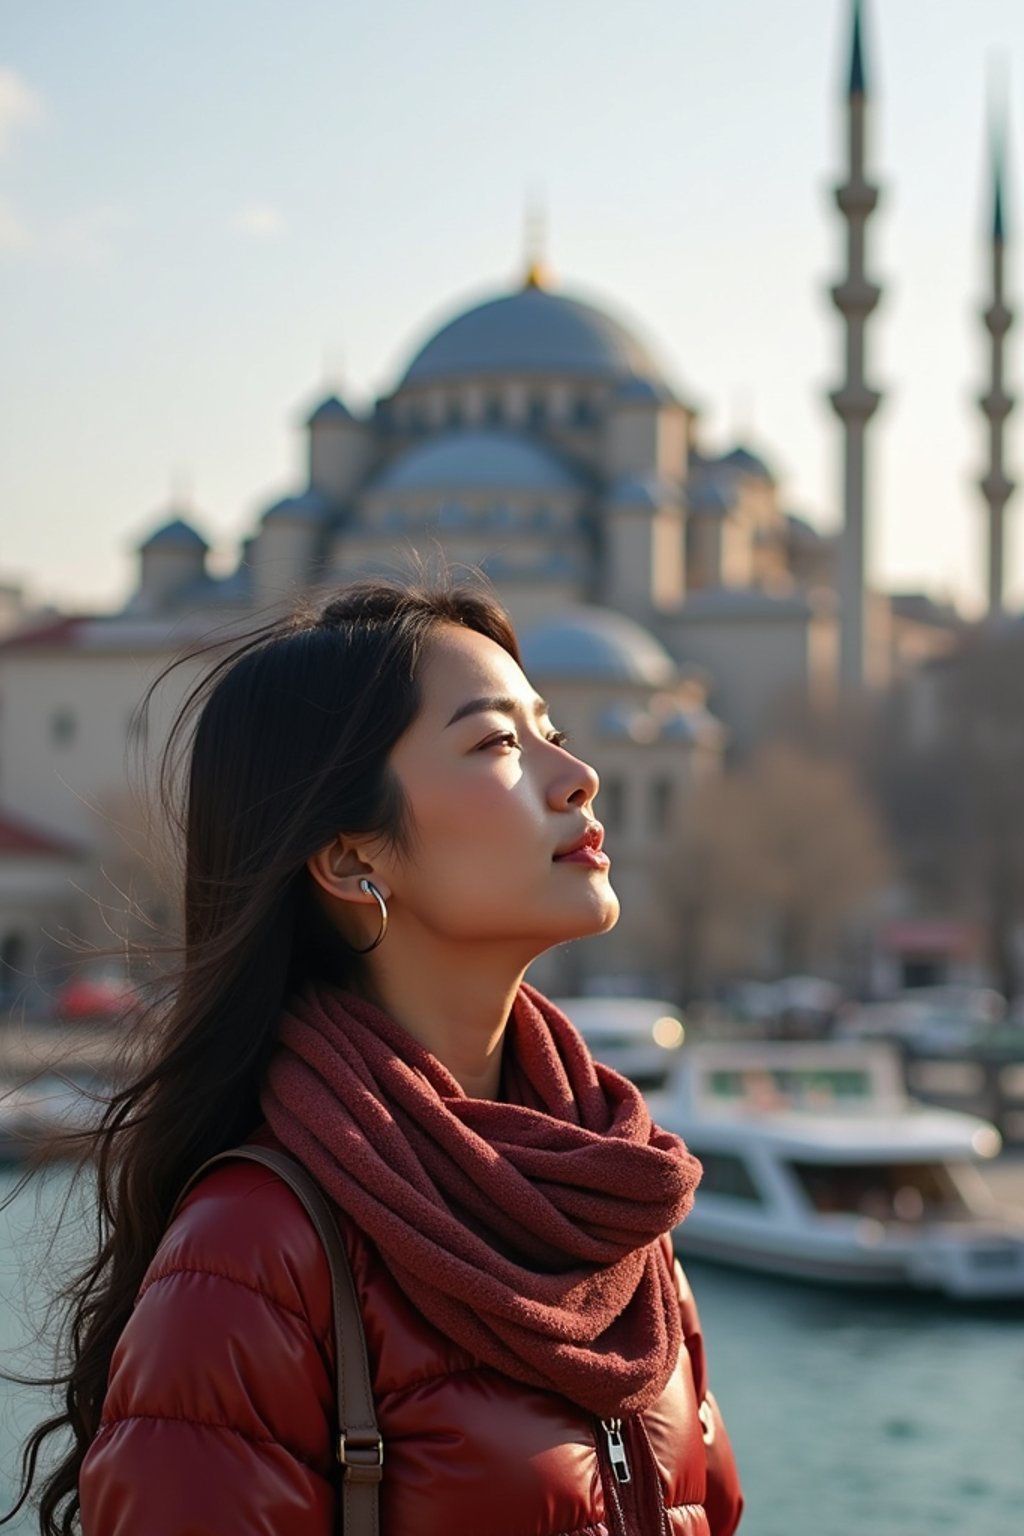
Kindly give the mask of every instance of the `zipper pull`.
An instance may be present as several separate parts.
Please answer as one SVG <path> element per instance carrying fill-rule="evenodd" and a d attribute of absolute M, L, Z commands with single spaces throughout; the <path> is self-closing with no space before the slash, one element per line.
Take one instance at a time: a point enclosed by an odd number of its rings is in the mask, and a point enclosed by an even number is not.
<path fill-rule="evenodd" d="M 622 1485 L 631 1482 L 631 1473 L 621 1432 L 622 1422 L 621 1418 L 601 1419 L 601 1426 L 605 1432 L 609 1457 L 616 1480 Z"/>

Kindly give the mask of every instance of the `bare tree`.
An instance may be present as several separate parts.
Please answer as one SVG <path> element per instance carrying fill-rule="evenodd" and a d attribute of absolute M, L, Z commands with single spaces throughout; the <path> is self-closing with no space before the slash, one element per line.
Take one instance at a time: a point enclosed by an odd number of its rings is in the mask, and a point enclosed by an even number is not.
<path fill-rule="evenodd" d="M 663 887 L 679 922 L 681 986 L 689 996 L 706 990 L 717 981 L 736 974 L 781 975 L 810 970 L 835 974 L 845 967 L 848 933 L 889 880 L 890 866 L 880 824 L 849 766 L 838 760 L 818 757 L 790 743 L 772 742 L 747 765 L 703 786 L 693 797 L 664 862 Z"/>

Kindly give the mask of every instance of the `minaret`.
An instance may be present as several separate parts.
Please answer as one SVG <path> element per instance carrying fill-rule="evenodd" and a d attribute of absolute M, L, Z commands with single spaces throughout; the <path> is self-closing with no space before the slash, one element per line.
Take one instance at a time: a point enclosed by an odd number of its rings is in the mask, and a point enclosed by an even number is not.
<path fill-rule="evenodd" d="M 863 690 L 866 680 L 865 486 L 865 430 L 882 397 L 865 382 L 864 330 L 866 321 L 880 299 L 880 288 L 866 280 L 864 258 L 865 224 L 878 203 L 878 189 L 865 179 L 866 92 L 860 2 L 854 0 L 852 20 L 852 49 L 848 96 L 849 132 L 849 163 L 847 181 L 835 190 L 836 202 L 848 225 L 846 278 L 832 290 L 832 297 L 846 324 L 846 378 L 841 388 L 830 395 L 831 403 L 844 426 L 844 523 L 839 550 L 840 652 L 840 688 L 847 694 Z"/>
<path fill-rule="evenodd" d="M 1004 340 L 1013 320 L 1013 313 L 1004 300 L 1004 260 L 1005 238 L 1003 176 L 1003 147 L 1000 135 L 994 146 L 994 191 L 991 239 L 991 301 L 983 316 L 991 341 L 991 370 L 989 390 L 979 401 L 989 429 L 989 461 L 987 473 L 979 483 L 988 507 L 988 617 L 997 617 L 1003 610 L 1004 578 L 1004 512 L 1015 486 L 1005 475 L 1003 455 L 1004 426 L 1015 402 L 1004 388 Z"/>

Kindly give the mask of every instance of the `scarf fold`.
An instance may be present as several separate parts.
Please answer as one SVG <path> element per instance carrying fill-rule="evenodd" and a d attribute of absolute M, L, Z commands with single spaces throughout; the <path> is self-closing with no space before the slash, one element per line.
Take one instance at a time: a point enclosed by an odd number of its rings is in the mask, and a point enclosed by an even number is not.
<path fill-rule="evenodd" d="M 504 1042 L 503 1101 L 469 1098 L 442 1063 L 378 1008 L 352 995 L 312 986 L 287 1006 L 264 1092 L 263 1110 L 274 1134 L 373 1243 L 404 1294 L 441 1332 L 485 1363 L 518 1380 L 560 1393 L 602 1418 L 638 1411 L 657 1399 L 674 1370 L 681 1342 L 679 1308 L 672 1272 L 657 1240 L 689 1212 L 701 1168 L 678 1137 L 654 1126 L 639 1090 L 616 1072 L 595 1062 L 567 1017 L 525 983 L 517 996 Z"/>

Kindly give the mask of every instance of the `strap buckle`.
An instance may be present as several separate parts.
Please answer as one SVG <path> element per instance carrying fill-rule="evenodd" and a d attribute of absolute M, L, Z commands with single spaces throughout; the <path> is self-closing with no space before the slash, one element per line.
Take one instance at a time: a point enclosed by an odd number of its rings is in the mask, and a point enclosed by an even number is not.
<path fill-rule="evenodd" d="M 344 1469 L 344 1481 L 355 1483 L 381 1483 L 384 1452 L 383 1439 L 375 1429 L 356 1429 L 341 1433 L 338 1440 L 337 1459 Z"/>

